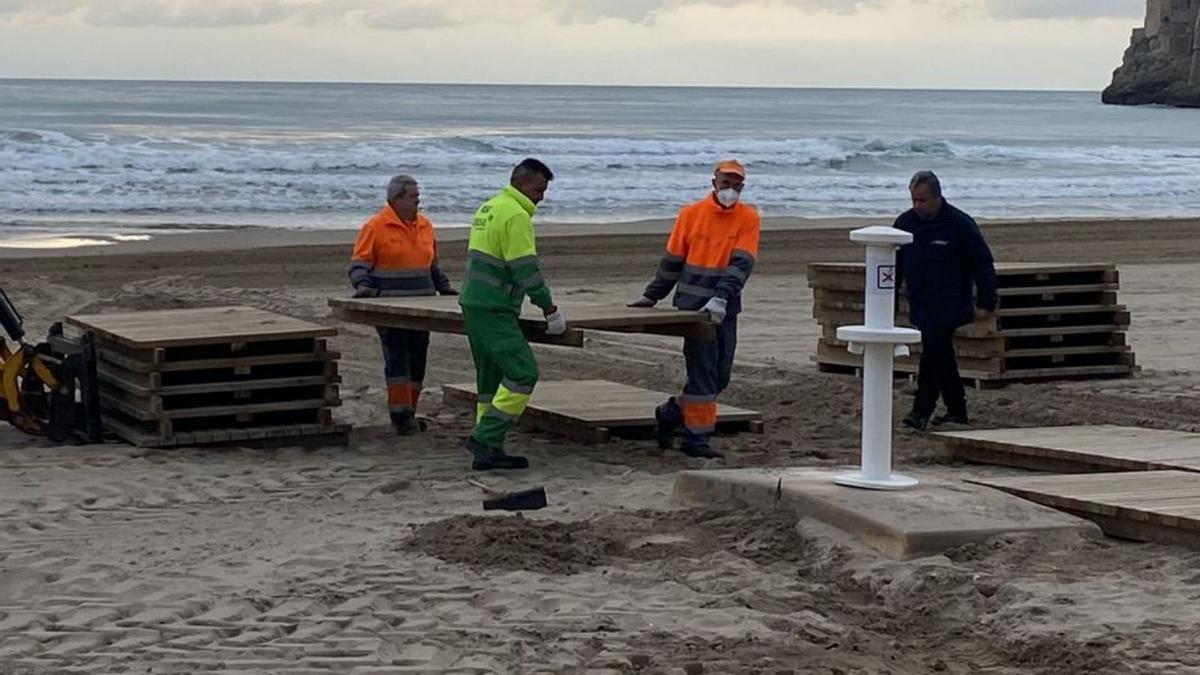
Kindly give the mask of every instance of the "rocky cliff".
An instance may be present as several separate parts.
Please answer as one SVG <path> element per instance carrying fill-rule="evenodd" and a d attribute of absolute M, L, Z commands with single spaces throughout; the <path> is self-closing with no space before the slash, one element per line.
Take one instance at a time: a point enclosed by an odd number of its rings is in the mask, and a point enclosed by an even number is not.
<path fill-rule="evenodd" d="M 1147 0 L 1147 15 L 1144 27 L 1134 30 L 1130 46 L 1125 53 L 1123 63 L 1114 73 L 1112 84 L 1101 95 L 1105 103 L 1134 105 L 1139 104 L 1159 104 L 1187 107 L 1200 107 L 1200 0 Z"/>

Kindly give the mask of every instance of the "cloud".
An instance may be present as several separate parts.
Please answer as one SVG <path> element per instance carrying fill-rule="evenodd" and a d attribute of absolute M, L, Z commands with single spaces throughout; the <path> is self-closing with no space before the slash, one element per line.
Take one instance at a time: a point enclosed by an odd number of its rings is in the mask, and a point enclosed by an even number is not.
<path fill-rule="evenodd" d="M 1128 18 L 1135 21 L 1145 15 L 1146 0 L 925 0 L 930 3 L 942 5 L 948 13 L 959 13 L 966 11 L 1001 20 Z"/>
<path fill-rule="evenodd" d="M 310 26 L 358 26 L 393 31 L 423 30 L 483 22 L 518 23 L 545 18 L 560 24 L 591 24 L 605 19 L 652 25 L 660 14 L 687 7 L 771 4 L 810 11 L 850 14 L 869 8 L 895 4 L 900 0 L 506 0 L 329 0 L 0 0 L 0 20 L 44 20 L 69 16 L 92 26 L 217 28 L 295 23 Z M 968 13 L 1002 20 L 1119 17 L 1139 17 L 1144 11 L 1144 0 L 912 0 L 924 4 L 940 5 L 949 15 Z"/>
<path fill-rule="evenodd" d="M 289 22 L 308 25 L 353 24 L 387 30 L 415 30 L 465 24 L 480 21 L 514 23 L 543 17 L 562 24 L 594 23 L 601 20 L 619 20 L 635 23 L 652 23 L 660 13 L 688 6 L 718 5 L 731 6 L 770 2 L 805 9 L 846 13 L 867 6 L 885 4 L 891 0 L 509 0 L 505 2 L 490 0 L 300 0 L 235 1 L 231 0 L 0 0 L 0 19 L 43 19 L 71 15 L 86 24 L 99 26 L 212 28 L 234 26 L 261 26 Z"/>

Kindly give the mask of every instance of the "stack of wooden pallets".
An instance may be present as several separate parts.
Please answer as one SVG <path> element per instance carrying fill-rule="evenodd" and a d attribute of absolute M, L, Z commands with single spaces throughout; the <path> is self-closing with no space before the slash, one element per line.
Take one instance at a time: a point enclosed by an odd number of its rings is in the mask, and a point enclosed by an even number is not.
<path fill-rule="evenodd" d="M 977 387 L 997 386 L 1007 382 L 1097 377 L 1126 377 L 1136 371 L 1134 355 L 1125 341 L 1131 315 L 1118 301 L 1119 275 L 1113 264 L 1090 264 L 997 263 L 1000 304 L 996 316 L 960 328 L 955 341 L 961 376 Z M 837 327 L 863 323 L 864 265 L 857 263 L 811 263 L 807 280 L 814 293 L 813 314 L 823 328 L 813 359 L 823 371 L 858 372 L 862 357 L 848 353 L 846 344 L 835 337 Z M 896 360 L 896 372 L 904 374 L 916 373 L 920 348 L 917 344 L 910 355 Z M 901 298 L 897 313 L 897 325 L 908 325 L 907 303 Z"/>
<path fill-rule="evenodd" d="M 337 353 L 329 350 L 325 338 L 336 335 L 335 329 L 248 307 L 217 307 L 210 308 L 67 317 L 67 326 L 73 331 L 93 333 L 97 346 L 104 426 L 134 445 L 152 447 L 249 442 L 345 443 L 348 427 L 334 423 L 331 412 L 339 404 Z"/>

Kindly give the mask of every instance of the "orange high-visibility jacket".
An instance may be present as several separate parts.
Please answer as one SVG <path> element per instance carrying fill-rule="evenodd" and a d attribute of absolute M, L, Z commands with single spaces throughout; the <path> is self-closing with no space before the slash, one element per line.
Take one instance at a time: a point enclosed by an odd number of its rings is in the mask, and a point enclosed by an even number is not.
<path fill-rule="evenodd" d="M 727 313 L 734 314 L 741 310 L 741 292 L 752 271 L 758 252 L 760 217 L 753 207 L 740 202 L 728 209 L 722 208 L 711 195 L 685 207 L 679 213 L 667 243 L 667 248 L 653 281 L 646 287 L 645 296 L 660 301 L 675 287 L 674 307 L 686 310 L 699 310 L 714 296 L 727 301 Z"/>
<path fill-rule="evenodd" d="M 417 296 L 430 295 L 450 289 L 450 282 L 438 266 L 437 245 L 432 224 L 423 214 L 418 213 L 414 223 L 404 223 L 390 205 L 386 205 L 362 226 L 353 249 L 349 271 L 350 282 L 356 290 L 377 289 L 380 296 Z"/>

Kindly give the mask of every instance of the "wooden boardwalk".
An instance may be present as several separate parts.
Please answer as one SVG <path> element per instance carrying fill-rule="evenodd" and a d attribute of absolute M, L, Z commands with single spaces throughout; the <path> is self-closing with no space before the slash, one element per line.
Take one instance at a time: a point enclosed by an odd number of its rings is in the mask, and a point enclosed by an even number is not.
<path fill-rule="evenodd" d="M 1166 469 L 1200 472 L 1200 434 L 1183 432 L 1104 425 L 1093 426 L 1047 427 L 935 433 L 931 435 L 955 456 L 973 462 L 1063 473 L 1079 473 L 1113 471 L 1148 471 Z"/>
<path fill-rule="evenodd" d="M 96 337 L 103 422 L 107 429 L 137 446 L 157 447 L 205 444 L 294 442 L 298 444 L 346 443 L 348 427 L 334 423 L 331 410 L 339 404 L 338 353 L 328 350 L 325 338 L 336 334 L 336 329 L 249 307 L 218 307 L 210 308 L 73 316 L 66 319 L 69 330 L 92 333 Z"/>
<path fill-rule="evenodd" d="M 1006 478 L 975 479 L 967 481 L 1001 490 L 1096 522 L 1108 535 L 1132 540 L 1200 546 L 1200 472 L 1164 470 L 1066 475 L 1048 475 Z"/>
<path fill-rule="evenodd" d="M 527 304 L 521 313 L 520 323 L 530 341 L 576 347 L 583 347 L 583 329 L 617 332 L 701 337 L 714 334 L 705 316 L 697 312 L 687 312 L 666 308 L 631 308 L 622 306 L 584 303 L 562 303 L 558 306 L 566 316 L 568 329 L 564 336 L 545 336 L 546 322 L 540 310 Z M 444 333 L 464 333 L 463 316 L 456 297 L 385 298 L 332 298 L 328 301 L 335 317 L 350 322 Z"/>
<path fill-rule="evenodd" d="M 526 426 L 590 442 L 606 442 L 613 435 L 636 435 L 649 433 L 655 425 L 654 411 L 670 394 L 602 380 L 540 382 L 535 389 L 529 408 L 522 417 L 522 423 Z M 748 431 L 762 433 L 762 415 L 758 412 L 721 404 L 718 408 L 718 432 Z M 474 406 L 476 399 L 475 384 L 443 384 L 444 399 Z"/>

